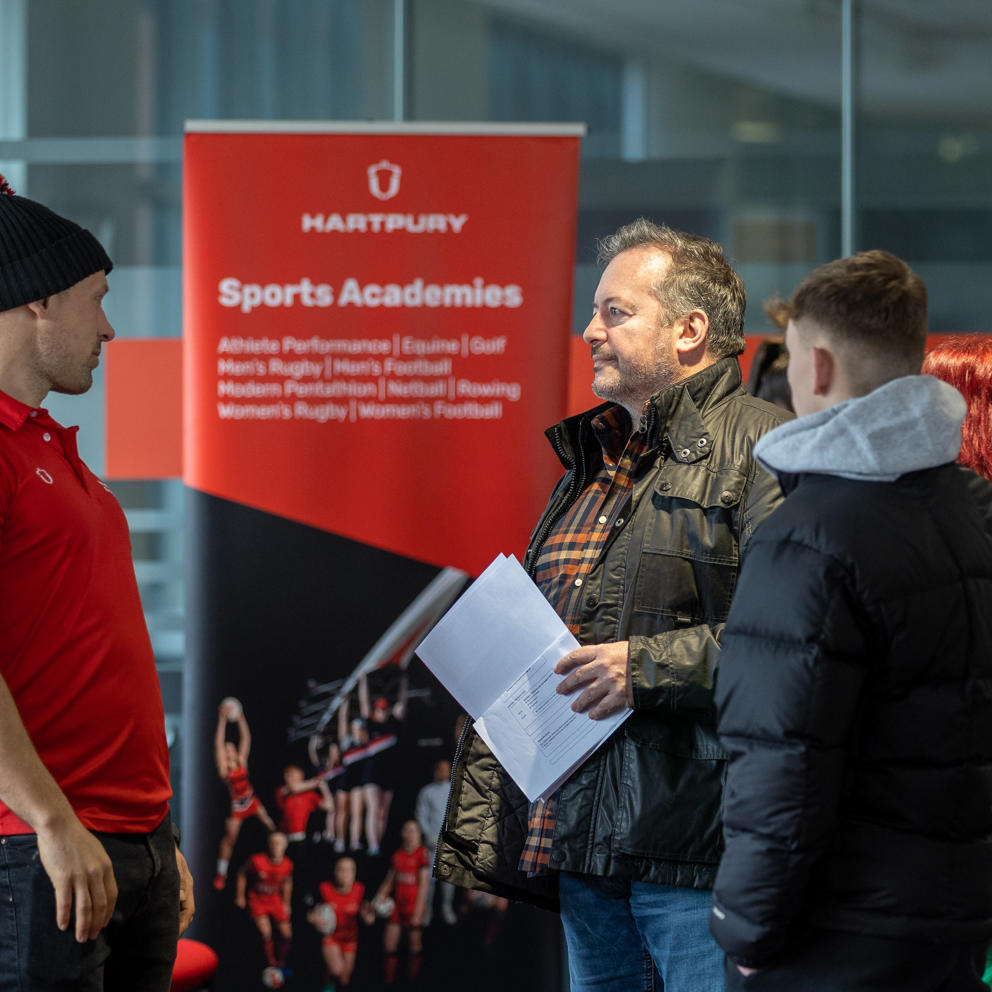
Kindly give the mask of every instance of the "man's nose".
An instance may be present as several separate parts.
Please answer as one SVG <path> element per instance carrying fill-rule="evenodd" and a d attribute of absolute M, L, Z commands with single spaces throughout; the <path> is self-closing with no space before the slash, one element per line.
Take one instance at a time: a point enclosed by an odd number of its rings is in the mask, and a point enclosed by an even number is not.
<path fill-rule="evenodd" d="M 590 345 L 604 341 L 606 338 L 605 328 L 599 314 L 595 314 L 592 318 L 582 334 L 583 340 Z"/>

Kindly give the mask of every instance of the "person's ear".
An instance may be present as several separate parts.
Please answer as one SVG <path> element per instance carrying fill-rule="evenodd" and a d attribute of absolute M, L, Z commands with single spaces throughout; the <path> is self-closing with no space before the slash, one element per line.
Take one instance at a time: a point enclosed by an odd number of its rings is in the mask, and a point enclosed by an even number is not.
<path fill-rule="evenodd" d="M 680 352 L 687 353 L 705 347 L 708 331 L 708 316 L 703 310 L 695 309 L 683 316 L 680 321 L 680 325 L 676 340 L 676 349 Z"/>
<path fill-rule="evenodd" d="M 32 314 L 37 317 L 41 317 L 46 316 L 49 310 L 50 306 L 51 297 L 45 297 L 41 299 L 24 304 Z"/>
<path fill-rule="evenodd" d="M 812 385 L 812 392 L 814 396 L 826 396 L 835 384 L 838 371 L 836 357 L 829 349 L 819 346 L 813 346 L 811 350 L 811 359 L 813 380 Z"/>

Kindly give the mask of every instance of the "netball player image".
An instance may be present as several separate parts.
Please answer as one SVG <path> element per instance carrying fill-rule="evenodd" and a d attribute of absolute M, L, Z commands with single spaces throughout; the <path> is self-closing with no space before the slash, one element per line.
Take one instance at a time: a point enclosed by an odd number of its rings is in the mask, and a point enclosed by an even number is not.
<path fill-rule="evenodd" d="M 229 865 L 243 822 L 249 817 L 257 817 L 271 833 L 275 828 L 275 824 L 256 795 L 248 777 L 247 763 L 251 744 L 251 736 L 241 703 L 229 696 L 220 704 L 215 735 L 215 760 L 219 776 L 229 789 L 231 806 L 219 847 L 214 888 L 222 891 L 226 884 Z M 226 740 L 226 731 L 228 722 L 236 723 L 238 730 L 238 744 Z"/>

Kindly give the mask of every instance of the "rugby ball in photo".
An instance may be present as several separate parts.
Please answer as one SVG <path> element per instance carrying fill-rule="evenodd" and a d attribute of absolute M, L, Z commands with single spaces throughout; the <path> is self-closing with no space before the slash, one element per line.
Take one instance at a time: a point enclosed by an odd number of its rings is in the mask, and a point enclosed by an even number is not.
<path fill-rule="evenodd" d="M 270 966 L 264 970 L 261 977 L 262 983 L 266 988 L 278 989 L 283 987 L 285 980 L 283 972 L 278 967 Z"/>
<path fill-rule="evenodd" d="M 330 935 L 336 930 L 336 915 L 332 906 L 326 903 L 320 903 L 313 907 L 313 913 L 314 923 L 318 932 L 324 935 Z"/>
<path fill-rule="evenodd" d="M 233 722 L 238 720 L 243 715 L 243 710 L 241 702 L 233 696 L 229 696 L 224 698 L 221 702 L 221 709 L 228 721 Z"/>
<path fill-rule="evenodd" d="M 387 896 L 374 900 L 373 906 L 376 913 L 380 918 L 387 918 L 392 915 L 395 907 L 395 901 L 391 898 Z"/>

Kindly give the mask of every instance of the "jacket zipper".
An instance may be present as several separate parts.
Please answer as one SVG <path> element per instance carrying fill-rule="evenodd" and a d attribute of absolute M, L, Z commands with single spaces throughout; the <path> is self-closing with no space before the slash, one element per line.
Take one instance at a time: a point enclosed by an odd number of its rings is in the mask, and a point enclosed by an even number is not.
<path fill-rule="evenodd" d="M 529 565 L 528 573 L 533 580 L 536 557 L 551 527 L 574 498 L 578 488 L 580 479 L 585 473 L 585 453 L 580 443 L 578 462 L 568 456 L 561 441 L 561 430 L 559 426 L 555 431 L 553 443 L 556 452 L 563 462 L 572 461 L 572 477 L 565 495 L 554 511 L 548 514 L 539 534 L 528 550 Z M 459 768 L 459 764 L 466 740 L 471 728 L 471 719 L 466 715 L 466 721 L 459 736 L 452 762 L 453 773 Z M 451 812 L 454 789 L 450 789 L 442 827 L 442 834 L 447 832 Z M 441 846 L 440 835 L 435 851 L 432 873 L 436 878 Z"/>
<path fill-rule="evenodd" d="M 581 442 L 578 446 L 578 459 L 570 458 L 561 441 L 561 428 L 557 427 L 554 434 L 554 447 L 561 461 L 572 461 L 572 476 L 567 491 L 554 510 L 547 515 L 539 533 L 537 534 L 528 551 L 529 564 L 528 573 L 533 580 L 537 556 L 552 527 L 566 509 L 574 500 L 579 488 L 580 482 L 586 475 L 585 452 Z"/>

